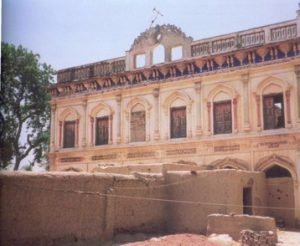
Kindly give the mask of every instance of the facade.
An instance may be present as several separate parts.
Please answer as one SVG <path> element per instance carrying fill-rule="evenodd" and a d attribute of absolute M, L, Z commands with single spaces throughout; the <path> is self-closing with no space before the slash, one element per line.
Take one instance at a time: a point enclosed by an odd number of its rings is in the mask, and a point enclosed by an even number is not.
<path fill-rule="evenodd" d="M 299 185 L 300 167 L 300 12 L 298 9 L 296 19 L 279 23 L 206 39 L 194 40 L 175 26 L 171 25 L 156 26 L 148 29 L 135 39 L 131 47 L 123 57 L 66 69 L 58 71 L 56 84 L 50 87 L 52 111 L 51 131 L 50 170 L 61 170 L 93 171 L 102 166 L 126 165 L 131 164 L 145 165 L 181 162 L 191 162 L 212 168 L 231 168 L 254 171 L 265 171 L 268 183 L 268 203 L 270 207 L 283 207 L 284 209 L 270 210 L 270 214 L 291 224 L 300 223 L 300 189 Z"/>

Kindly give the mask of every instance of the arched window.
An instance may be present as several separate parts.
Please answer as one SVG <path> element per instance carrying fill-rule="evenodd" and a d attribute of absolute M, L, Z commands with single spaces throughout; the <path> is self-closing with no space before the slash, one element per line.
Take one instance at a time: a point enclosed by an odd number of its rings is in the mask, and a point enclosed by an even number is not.
<path fill-rule="evenodd" d="M 79 132 L 79 116 L 77 112 L 74 109 L 68 108 L 61 113 L 59 119 L 59 146 L 65 148 L 73 148 L 78 146 Z"/>
<path fill-rule="evenodd" d="M 186 125 L 186 107 L 184 106 L 180 106 L 182 107 L 171 107 L 170 110 L 170 116 L 171 128 L 170 126 L 171 134 L 171 138 L 182 138 L 186 137 L 187 134 L 185 133 L 187 132 Z"/>
<path fill-rule="evenodd" d="M 266 176 L 268 178 L 287 177 L 292 177 L 290 172 L 286 169 L 282 167 L 277 165 L 274 165 L 265 170 Z"/>
<path fill-rule="evenodd" d="M 135 56 L 135 68 L 140 68 L 145 66 L 146 62 L 146 55 L 144 54 L 139 54 Z"/>
<path fill-rule="evenodd" d="M 130 118 L 130 138 L 131 142 L 136 142 L 145 141 L 146 139 L 146 113 L 144 108 L 143 105 L 139 104 L 137 104 L 131 109 Z"/>
<path fill-rule="evenodd" d="M 213 106 L 213 119 L 214 125 L 213 123 L 214 130 L 214 134 L 221 134 L 232 133 L 232 101 L 230 97 L 227 93 L 221 92 L 214 97 Z"/>
<path fill-rule="evenodd" d="M 158 45 L 158 46 L 154 48 L 153 53 L 153 64 L 157 64 L 165 62 L 165 50 L 163 45 Z"/>
<path fill-rule="evenodd" d="M 283 93 L 277 93 L 273 94 L 263 95 L 263 110 L 264 128 L 265 130 L 270 129 L 284 128 L 285 126 L 284 113 L 284 106 Z"/>
<path fill-rule="evenodd" d="M 110 144 L 108 143 L 112 143 L 112 130 L 113 116 L 113 112 L 110 106 L 103 103 L 99 103 L 91 112 L 90 117 L 90 137 L 91 145 L 97 145 L 95 146 Z"/>

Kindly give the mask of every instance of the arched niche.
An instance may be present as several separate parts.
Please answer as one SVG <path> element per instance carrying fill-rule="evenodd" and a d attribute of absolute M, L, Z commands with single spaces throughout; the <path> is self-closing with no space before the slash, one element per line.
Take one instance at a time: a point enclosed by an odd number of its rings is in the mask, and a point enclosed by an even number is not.
<path fill-rule="evenodd" d="M 149 141 L 150 139 L 150 115 L 152 106 L 151 105 L 145 98 L 140 97 L 136 97 L 128 102 L 125 112 L 125 115 L 127 123 L 127 142 L 134 142 Z"/>
<path fill-rule="evenodd" d="M 238 130 L 238 101 L 239 96 L 235 89 L 229 86 L 224 86 L 226 85 L 219 84 L 209 91 L 207 98 L 205 99 L 207 107 L 207 118 L 208 134 L 227 134 L 239 131 Z"/>
<path fill-rule="evenodd" d="M 257 125 L 258 129 L 261 129 L 262 125 L 264 130 L 283 128 L 291 126 L 290 95 L 291 85 L 286 81 L 272 76 L 263 80 L 257 85 L 253 94 L 255 98 L 256 104 L 256 111 Z"/>
<path fill-rule="evenodd" d="M 193 101 L 187 94 L 183 92 L 176 91 L 172 93 L 164 100 L 163 107 L 166 125 L 170 127 L 169 128 L 165 133 L 165 138 L 167 139 L 172 138 L 176 138 L 172 131 L 173 127 L 171 125 L 174 121 L 174 117 L 178 112 L 179 118 L 180 120 L 177 122 L 181 122 L 179 128 L 182 128 L 181 124 L 185 124 L 185 129 L 186 133 L 185 134 L 183 133 L 184 129 L 179 129 L 180 134 L 179 135 L 179 136 L 186 137 L 190 138 L 192 134 L 191 123 L 191 110 Z M 184 115 L 185 113 L 185 119 L 183 119 Z"/>
<path fill-rule="evenodd" d="M 97 105 L 91 110 L 90 115 L 90 129 L 89 133 L 90 145 L 92 146 L 96 145 L 97 146 L 109 144 L 113 142 L 113 137 L 112 133 L 113 129 L 113 118 L 114 112 L 111 106 L 107 104 L 103 103 L 100 103 Z"/>
<path fill-rule="evenodd" d="M 70 107 L 62 111 L 58 118 L 59 122 L 58 132 L 58 136 L 59 148 L 71 148 L 78 147 L 79 133 L 80 116 L 78 112 L 74 109 Z"/>
<path fill-rule="evenodd" d="M 236 159 L 227 157 L 227 158 L 217 160 L 211 163 L 210 166 L 213 166 L 214 168 L 221 169 L 235 169 L 244 170 L 248 171 L 249 169 L 249 164 L 243 160 L 239 159 Z"/>

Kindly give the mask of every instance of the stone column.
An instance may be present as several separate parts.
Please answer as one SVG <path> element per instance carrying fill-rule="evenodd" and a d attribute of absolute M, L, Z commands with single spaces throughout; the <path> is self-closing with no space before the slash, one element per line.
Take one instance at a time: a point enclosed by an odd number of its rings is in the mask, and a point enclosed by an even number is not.
<path fill-rule="evenodd" d="M 94 117 L 92 116 L 90 116 L 90 146 L 94 146 Z"/>
<path fill-rule="evenodd" d="M 290 90 L 288 90 L 285 92 L 286 102 L 287 118 L 287 128 L 290 128 L 291 126 L 291 117 L 290 102 Z"/>
<path fill-rule="evenodd" d="M 116 143 L 119 144 L 121 143 L 121 101 L 122 99 L 121 94 L 118 94 L 115 99 L 116 99 L 117 104 L 116 115 L 116 125 L 117 125 L 116 130 L 117 140 L 116 138 Z"/>
<path fill-rule="evenodd" d="M 79 145 L 79 119 L 77 119 L 76 122 L 76 126 L 75 141 L 75 147 L 78 147 Z"/>
<path fill-rule="evenodd" d="M 208 123 L 207 121 L 208 125 L 208 134 L 211 135 L 211 102 L 207 102 L 207 109 Z"/>
<path fill-rule="evenodd" d="M 195 90 L 196 94 L 196 127 L 196 136 L 198 137 L 202 135 L 201 116 L 202 116 L 201 111 L 201 81 L 197 82 L 195 82 L 194 85 Z"/>
<path fill-rule="evenodd" d="M 233 111 L 234 127 L 234 133 L 237 133 L 238 131 L 238 122 L 237 107 L 237 98 L 235 98 L 232 100 L 233 104 Z"/>
<path fill-rule="evenodd" d="M 59 121 L 59 143 L 58 144 L 60 149 L 62 146 L 62 126 L 63 122 L 61 121 Z"/>
<path fill-rule="evenodd" d="M 82 103 L 83 105 L 84 114 L 84 118 L 82 122 L 83 126 L 82 137 L 82 147 L 84 147 L 85 148 L 87 143 L 86 140 L 87 125 L 86 123 L 88 118 L 87 111 L 87 99 L 85 98 Z"/>
<path fill-rule="evenodd" d="M 56 132 L 55 129 L 56 131 L 55 127 L 56 125 L 55 121 L 56 123 L 56 104 L 54 103 L 52 104 L 51 105 L 51 140 L 50 151 L 53 152 L 54 152 L 55 148 L 55 143 L 56 135 L 55 137 Z"/>
<path fill-rule="evenodd" d="M 300 122 L 300 65 L 296 65 L 294 69 L 295 69 L 296 78 L 297 86 L 297 104 L 298 108 L 297 115 L 298 120 L 296 121 Z"/>
<path fill-rule="evenodd" d="M 246 74 L 242 74 L 241 79 L 241 80 L 243 84 L 243 116 L 244 120 L 243 123 L 243 127 L 244 131 L 248 131 L 250 130 L 249 115 L 249 81 L 249 77 L 248 73 Z"/>
<path fill-rule="evenodd" d="M 255 93 L 256 106 L 257 120 L 257 126 L 259 129 L 260 131 L 261 129 L 261 112 L 260 114 L 261 110 L 260 101 L 261 101 L 260 99 L 260 95 L 256 95 Z"/>
<path fill-rule="evenodd" d="M 158 140 L 160 139 L 159 124 L 159 88 L 155 88 L 153 91 L 154 101 L 154 140 Z"/>

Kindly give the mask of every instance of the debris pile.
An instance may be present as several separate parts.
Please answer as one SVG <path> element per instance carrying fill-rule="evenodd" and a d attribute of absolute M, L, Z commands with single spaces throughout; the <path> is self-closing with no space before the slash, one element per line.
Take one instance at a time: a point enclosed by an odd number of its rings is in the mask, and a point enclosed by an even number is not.
<path fill-rule="evenodd" d="M 242 230 L 241 233 L 241 237 L 240 242 L 241 240 L 241 245 L 246 246 L 275 246 L 277 241 L 276 236 L 273 231 L 258 231 L 246 230 Z"/>

